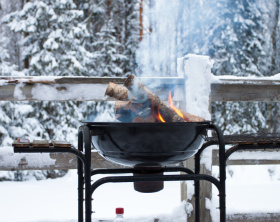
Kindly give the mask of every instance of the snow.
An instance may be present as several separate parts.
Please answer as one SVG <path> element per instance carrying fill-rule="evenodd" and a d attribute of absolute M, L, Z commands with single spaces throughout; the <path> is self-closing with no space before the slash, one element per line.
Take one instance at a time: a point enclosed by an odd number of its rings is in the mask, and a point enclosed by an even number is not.
<path fill-rule="evenodd" d="M 50 157 L 50 154 L 46 153 L 40 154 L 42 153 L 23 154 L 17 153 L 13 153 L 13 148 L 11 147 L 1 147 L 0 152 L 0 165 L 4 165 L 7 167 L 16 168 L 20 162 L 24 159 L 32 167 L 36 167 L 34 168 L 40 167 L 42 168 L 46 166 L 55 165 L 55 160 Z"/>
<path fill-rule="evenodd" d="M 77 221 L 77 177 L 76 170 L 71 170 L 64 178 L 42 180 L 42 181 L 31 180 L 23 182 L 0 182 L 0 196 L 1 222 L 72 222 Z M 105 184 L 96 189 L 93 195 L 92 209 L 96 212 L 93 216 L 93 222 L 97 222 L 101 219 L 111 220 L 115 217 L 114 209 L 117 207 L 124 207 L 125 211 L 124 216 L 131 222 L 153 222 L 156 217 L 161 221 L 168 222 L 174 221 L 178 222 L 185 221 L 185 211 L 186 207 L 185 202 L 180 202 L 180 182 L 165 182 L 165 187 L 162 191 L 152 194 L 145 194 L 134 191 L 132 183 Z M 280 211 L 280 205 L 278 204 L 280 196 L 279 185 L 280 187 L 280 166 L 229 166 L 227 169 L 227 180 L 226 184 L 227 196 L 227 214 L 242 213 L 272 213 Z M 213 185 L 213 199 L 206 201 L 207 205 L 211 210 L 212 218 L 217 222 L 219 217 L 217 189 Z M 218 167 L 213 167 L 214 176 L 218 176 Z M 186 208 L 193 208 L 189 204 Z"/>
<path fill-rule="evenodd" d="M 14 98 L 18 99 L 19 100 L 24 100 L 26 98 L 22 93 L 21 87 L 22 89 L 24 86 L 24 84 L 22 83 L 20 83 L 16 85 L 14 91 Z"/>
<path fill-rule="evenodd" d="M 218 81 L 216 77 L 211 73 L 212 63 L 208 56 L 201 56 L 189 54 L 184 59 L 183 65 L 183 69 L 186 80 L 185 82 L 186 104 L 186 111 L 193 114 L 204 118 L 211 121 L 211 115 L 209 111 L 210 102 L 209 97 L 211 90 L 211 84 Z"/>
<path fill-rule="evenodd" d="M 280 74 L 275 74 L 277 75 L 274 75 L 266 77 L 260 77 L 254 76 L 242 77 L 238 76 L 226 75 L 218 76 L 217 78 L 221 80 L 237 80 L 242 81 L 242 80 L 247 82 L 259 80 L 280 80 Z M 274 82 L 274 84 L 280 84 L 279 82 Z"/>
<path fill-rule="evenodd" d="M 50 221 L 54 222 L 63 221 L 71 222 L 77 221 L 77 175 L 76 170 L 72 170 L 64 177 L 53 180 L 51 179 L 40 181 L 33 180 L 22 182 L 0 182 L 0 191 L 1 199 L 6 201 L 0 201 L 1 217 L 1 222 L 36 222 L 45 222 Z M 165 182 L 165 189 L 160 192 L 152 194 L 144 194 L 133 191 L 133 183 L 111 184 L 105 184 L 97 189 L 93 195 L 92 209 L 96 212 L 93 216 L 94 221 L 101 219 L 113 219 L 115 215 L 115 208 L 120 206 L 125 208 L 125 217 L 131 219 L 130 221 L 140 222 L 149 221 L 153 222 L 153 218 L 160 218 L 160 221 L 171 221 L 182 222 L 186 220 L 185 217 L 184 202 L 180 204 L 180 182 Z"/>
<path fill-rule="evenodd" d="M 69 100 L 73 99 L 84 100 L 93 100 L 91 95 L 95 95 L 95 100 L 103 100 L 105 97 L 105 93 L 107 86 L 103 84 L 95 84 L 93 88 L 88 87 L 88 84 L 61 84 L 59 89 L 64 88 L 64 89 L 65 90 L 61 91 L 54 86 L 50 85 L 40 84 L 36 84 L 32 89 L 32 95 L 34 99 L 43 100 Z M 45 93 L 48 92 L 47 94 Z"/>

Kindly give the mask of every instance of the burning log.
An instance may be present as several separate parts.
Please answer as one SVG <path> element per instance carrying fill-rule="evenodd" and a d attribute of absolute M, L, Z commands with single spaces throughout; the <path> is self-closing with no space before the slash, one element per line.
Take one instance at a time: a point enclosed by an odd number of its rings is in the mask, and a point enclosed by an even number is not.
<path fill-rule="evenodd" d="M 135 75 L 131 74 L 131 76 L 130 74 L 126 80 L 125 79 L 124 86 L 125 86 L 132 92 L 134 96 L 136 96 L 139 101 L 150 101 L 152 105 L 159 113 L 166 122 L 185 122 L 185 120 L 180 117 L 175 111 L 170 108 L 167 104 L 160 100 L 160 98 L 149 90 L 140 80 L 135 77 Z"/>
<path fill-rule="evenodd" d="M 116 102 L 115 103 L 115 112 L 117 115 L 117 119 L 121 120 L 124 119 L 128 122 L 130 118 L 130 121 L 135 122 L 156 122 L 156 119 L 151 111 L 150 105 L 146 105 L 142 103 L 138 103 L 130 101 L 118 101 Z"/>
<path fill-rule="evenodd" d="M 205 121 L 205 119 L 201 117 L 199 117 L 195 115 L 188 113 L 184 111 L 181 111 L 183 115 L 183 118 L 188 122 L 201 122 Z"/>
<path fill-rule="evenodd" d="M 156 95 L 152 92 L 138 79 L 132 74 L 124 81 L 124 87 L 113 83 L 109 83 L 108 87 L 104 95 L 106 95 L 122 101 L 117 101 L 115 104 L 115 111 L 117 119 L 123 122 L 135 122 L 139 123 L 146 122 L 201 122 L 205 120 L 200 117 L 182 111 L 176 108 L 173 104 L 171 97 L 171 92 L 169 97 L 169 101 L 170 106 L 164 102 Z"/>

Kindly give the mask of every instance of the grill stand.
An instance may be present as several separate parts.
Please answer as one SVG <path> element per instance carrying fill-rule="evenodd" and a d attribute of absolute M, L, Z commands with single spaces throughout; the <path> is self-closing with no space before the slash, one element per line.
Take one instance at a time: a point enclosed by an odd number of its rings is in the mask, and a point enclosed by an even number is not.
<path fill-rule="evenodd" d="M 14 153 L 70 153 L 74 154 L 77 158 L 77 163 L 78 183 L 78 222 L 83 221 L 83 196 L 84 198 L 83 191 L 83 183 L 84 183 L 83 179 L 84 169 L 86 169 L 87 163 L 86 165 L 86 160 L 85 155 L 81 152 L 82 146 L 82 144 L 79 145 L 80 149 L 77 150 L 77 149 L 73 147 L 69 148 L 63 148 L 61 147 L 57 148 L 53 146 L 47 147 L 25 147 L 19 148 L 21 147 L 14 148 Z"/>
<path fill-rule="evenodd" d="M 183 172 L 187 174 L 183 175 L 153 176 L 125 176 L 105 177 L 98 180 L 91 184 L 91 176 L 98 174 L 111 174 L 134 173 L 138 171 L 135 168 L 97 169 L 91 171 L 91 135 L 98 133 L 86 125 L 80 126 L 78 134 L 78 150 L 73 147 L 69 148 L 57 148 L 53 146 L 45 147 L 20 147 L 14 148 L 14 153 L 71 153 L 77 156 L 78 188 L 78 222 L 84 222 L 84 200 L 85 202 L 85 222 L 91 222 L 91 201 L 91 197 L 96 188 L 105 183 L 114 182 L 112 183 L 125 182 L 152 181 L 172 181 L 195 180 L 195 221 L 200 222 L 200 181 L 203 180 L 211 182 L 218 188 L 219 192 L 220 218 L 221 222 L 226 222 L 225 182 L 226 178 L 226 162 L 231 154 L 237 151 L 243 150 L 270 149 L 279 149 L 280 142 L 279 135 L 251 135 L 224 136 L 219 128 L 212 124 L 210 124 L 209 129 L 216 131 L 217 137 L 208 138 L 206 143 L 199 149 L 195 156 L 195 172 L 185 167 L 163 167 L 161 172 Z M 219 145 L 219 168 L 220 176 L 219 180 L 209 175 L 200 174 L 200 157 L 203 151 L 211 145 Z M 228 149 L 225 153 L 225 144 L 238 144 Z M 84 190 L 84 184 L 85 186 L 85 193 Z"/>
<path fill-rule="evenodd" d="M 91 222 L 92 206 L 92 195 L 96 188 L 103 184 L 108 183 L 154 181 L 186 181 L 191 180 L 195 181 L 195 221 L 200 222 L 200 202 L 199 198 L 200 192 L 200 180 L 208 181 L 215 185 L 219 191 L 220 222 L 225 222 L 226 220 L 225 182 L 226 177 L 225 162 L 225 145 L 222 132 L 217 126 L 210 124 L 209 129 L 216 131 L 218 138 L 219 151 L 220 173 L 220 179 L 218 180 L 212 176 L 200 174 L 200 156 L 203 151 L 213 143 L 206 143 L 203 145 L 195 156 L 195 172 L 183 167 L 166 167 L 162 168 L 163 172 L 177 172 L 179 171 L 187 173 L 183 175 L 160 175 L 138 176 L 111 176 L 102 178 L 91 184 L 91 176 L 98 174 L 110 174 L 133 173 L 137 172 L 134 168 L 112 169 L 99 169 L 91 171 L 91 135 L 98 133 L 92 126 L 83 125 L 79 128 L 78 139 L 78 150 L 83 153 L 84 150 L 85 162 L 84 174 L 82 176 L 80 170 L 78 173 L 78 179 L 79 213 L 79 222 L 83 222 L 83 186 L 79 186 L 83 181 L 85 185 L 85 222 Z M 81 160 L 78 160 L 78 166 L 82 166 Z"/>

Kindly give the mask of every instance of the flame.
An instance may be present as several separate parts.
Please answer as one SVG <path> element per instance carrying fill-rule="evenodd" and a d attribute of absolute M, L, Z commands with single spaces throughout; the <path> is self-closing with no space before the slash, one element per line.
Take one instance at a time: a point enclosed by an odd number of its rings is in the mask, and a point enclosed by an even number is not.
<path fill-rule="evenodd" d="M 157 118 L 162 122 L 165 123 L 166 122 L 161 115 L 159 111 L 158 112 Z"/>
<path fill-rule="evenodd" d="M 165 123 L 166 122 L 160 113 L 158 109 L 157 110 L 156 112 L 155 107 L 152 100 L 151 102 L 152 112 L 154 116 L 157 120 L 162 122 Z"/>
<path fill-rule="evenodd" d="M 171 91 L 169 90 L 168 102 L 171 109 L 172 109 L 183 119 L 188 122 L 188 119 L 184 117 L 184 116 L 181 110 L 175 107 L 175 106 L 172 99 Z M 155 108 L 153 104 L 153 100 L 152 102 L 152 112 L 154 113 L 154 117 L 161 122 L 165 123 L 166 122 L 160 113 L 160 111 L 159 110 L 155 110 Z"/>
<path fill-rule="evenodd" d="M 176 108 L 173 102 L 172 97 L 170 89 L 169 91 L 168 102 L 170 106 L 170 108 L 171 108 L 182 118 L 186 121 L 188 121 L 184 116 L 180 109 Z"/>

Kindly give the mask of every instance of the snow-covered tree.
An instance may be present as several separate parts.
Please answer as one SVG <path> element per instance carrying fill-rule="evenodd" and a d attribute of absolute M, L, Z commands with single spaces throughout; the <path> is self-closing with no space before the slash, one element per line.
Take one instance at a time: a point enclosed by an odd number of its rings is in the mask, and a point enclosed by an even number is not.
<path fill-rule="evenodd" d="M 4 75 L 8 76 L 14 73 L 14 74 L 18 75 L 18 73 L 13 71 L 16 71 L 14 70 L 20 71 L 22 66 L 21 57 L 21 52 L 19 44 L 21 37 L 19 34 L 15 34 L 8 29 L 5 25 L 0 23 L 0 48 L 1 52 L 0 59 L 0 75 Z M 13 11 L 20 9 L 21 5 L 18 1 L 12 0 L 10 1 L 6 0 L 2 0 L 1 2 L 0 19 L 1 20 L 3 16 Z"/>
<path fill-rule="evenodd" d="M 262 10 L 259 6 L 257 0 L 229 0 L 231 1 L 224 0 L 220 0 L 217 9 L 219 25 L 214 28 L 210 37 L 208 48 L 210 56 L 215 60 L 214 73 L 217 75 L 226 75 L 247 76 L 249 75 L 262 76 L 263 70 L 261 69 L 266 53 L 264 48 L 265 42 L 263 37 L 264 27 L 264 22 Z"/>
<path fill-rule="evenodd" d="M 89 17 L 87 18 L 90 35 L 90 39 L 88 46 L 94 53 L 94 57 L 93 68 L 96 75 L 109 76 L 123 76 L 129 74 L 134 71 L 136 66 L 135 59 L 135 55 L 139 41 L 139 28 L 138 5 L 138 1 L 134 0 L 130 1 L 126 0 L 96 0 L 93 7 L 90 10 Z"/>
<path fill-rule="evenodd" d="M 84 43 L 89 36 L 87 29 L 86 24 L 82 22 L 84 15 L 83 10 L 78 10 L 72 0 L 60 1 L 62 0 L 44 0 L 42 1 L 28 2 L 20 12 L 15 12 L 8 15 L 4 18 L 4 21 L 14 32 L 23 34 L 25 37 L 23 41 L 24 50 L 23 53 L 24 59 L 28 59 L 30 66 L 27 70 L 28 75 L 57 75 L 61 76 L 66 75 L 88 75 L 87 68 L 92 61 L 93 55 L 84 47 Z"/>
<path fill-rule="evenodd" d="M 138 0 L 125 0 L 123 6 L 124 7 L 123 12 L 121 15 L 123 19 L 124 18 L 122 23 L 123 25 L 123 32 L 122 30 L 123 36 L 122 44 L 123 46 L 123 53 L 122 53 L 125 57 L 126 58 L 121 61 L 120 67 L 122 68 L 124 75 L 127 75 L 135 72 L 137 64 L 136 63 L 136 52 L 138 48 L 139 44 L 139 31 L 140 27 L 139 20 L 139 7 Z"/>
<path fill-rule="evenodd" d="M 123 55 L 119 53 L 118 48 L 123 46 L 116 40 L 116 30 L 114 29 L 112 20 L 110 18 L 104 25 L 101 29 L 96 35 L 97 41 L 96 41 L 92 44 L 93 48 L 96 48 L 95 53 L 95 60 L 96 72 L 103 76 L 121 76 L 123 75 L 123 71 L 120 67 L 121 60 L 125 57 Z"/>

